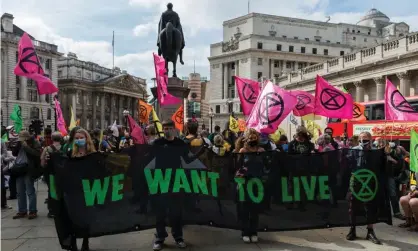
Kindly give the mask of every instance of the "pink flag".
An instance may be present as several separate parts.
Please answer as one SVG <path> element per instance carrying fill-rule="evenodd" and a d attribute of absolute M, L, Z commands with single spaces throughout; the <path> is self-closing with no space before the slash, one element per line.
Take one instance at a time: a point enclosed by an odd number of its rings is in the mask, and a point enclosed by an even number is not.
<path fill-rule="evenodd" d="M 60 103 L 57 99 L 55 99 L 55 103 L 56 121 L 58 130 L 60 131 L 63 136 L 67 135 L 66 125 L 63 116 L 61 108 Z"/>
<path fill-rule="evenodd" d="M 167 89 L 168 77 L 166 73 L 165 64 L 165 59 L 153 53 L 155 69 L 157 85 L 157 89 L 158 99 L 160 103 L 160 106 L 179 104 L 182 103 L 182 100 L 170 94 Z"/>
<path fill-rule="evenodd" d="M 291 93 L 279 87 L 274 85 L 270 82 L 268 82 L 258 97 L 256 102 L 254 105 L 250 115 L 247 120 L 247 128 L 253 128 L 262 133 L 268 133 L 270 134 L 275 132 L 280 124 L 288 115 L 295 107 L 297 103 L 296 97 L 291 95 Z"/>
<path fill-rule="evenodd" d="M 386 80 L 385 101 L 385 120 L 406 121 L 418 121 L 418 111 L 413 108 L 406 100 L 402 94 L 397 89 L 389 79 Z"/>
<path fill-rule="evenodd" d="M 331 85 L 324 79 L 321 76 L 317 75 L 316 82 L 315 105 L 315 114 L 324 116 L 330 118 L 353 119 L 353 114 L 352 110 L 353 108 L 353 100 L 350 94 L 345 93 L 336 88 Z"/>
<path fill-rule="evenodd" d="M 309 93 L 304 91 L 297 90 L 295 91 L 291 91 L 291 95 L 295 96 L 297 99 L 297 103 L 294 109 L 293 110 L 293 114 L 296 116 L 303 116 L 314 113 L 315 107 L 315 99 L 313 95 Z"/>
<path fill-rule="evenodd" d="M 48 77 L 46 77 L 39 60 L 31 40 L 27 33 L 24 33 L 19 42 L 18 49 L 18 61 L 16 66 L 14 70 L 14 74 L 18 76 L 22 76 L 33 80 L 36 82 L 39 95 L 57 93 L 58 89 L 52 82 Z"/>
<path fill-rule="evenodd" d="M 245 115 L 246 116 L 250 115 L 252 109 L 259 95 L 260 91 L 260 84 L 259 82 L 248 79 L 242 78 L 235 76 L 235 80 L 236 86 L 240 100 L 244 116 Z"/>
<path fill-rule="evenodd" d="M 144 134 L 142 130 L 142 129 L 130 115 L 128 115 L 128 125 L 130 129 L 130 136 L 132 137 L 134 144 L 146 144 L 146 142 Z"/>

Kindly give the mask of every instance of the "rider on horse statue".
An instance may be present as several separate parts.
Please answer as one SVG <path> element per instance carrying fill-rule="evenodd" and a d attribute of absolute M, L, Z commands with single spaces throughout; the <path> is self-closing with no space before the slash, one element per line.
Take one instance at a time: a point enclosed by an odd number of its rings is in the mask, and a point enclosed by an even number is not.
<path fill-rule="evenodd" d="M 173 12 L 173 6 L 172 2 L 167 4 L 167 9 L 166 11 L 162 13 L 159 24 L 158 29 L 158 37 L 157 42 L 158 50 L 158 54 L 160 57 L 163 53 L 160 43 L 160 35 L 161 31 L 165 28 L 168 22 L 171 22 L 174 27 L 175 28 L 180 31 L 182 37 L 181 41 L 182 39 L 181 49 L 179 53 L 180 59 L 180 64 L 184 64 L 182 56 L 182 51 L 185 46 L 184 37 L 182 28 L 179 16 L 174 10 Z"/>

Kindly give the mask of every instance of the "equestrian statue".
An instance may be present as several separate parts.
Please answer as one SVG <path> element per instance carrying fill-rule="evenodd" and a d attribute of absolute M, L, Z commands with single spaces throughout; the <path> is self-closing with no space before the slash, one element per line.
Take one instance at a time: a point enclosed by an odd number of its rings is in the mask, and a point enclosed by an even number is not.
<path fill-rule="evenodd" d="M 178 56 L 180 56 L 180 63 L 183 65 L 182 51 L 185 46 L 184 37 L 182 28 L 178 14 L 173 10 L 173 4 L 168 2 L 166 11 L 162 13 L 159 24 L 158 29 L 158 38 L 157 42 L 158 50 L 158 55 L 161 56 L 162 55 L 165 60 L 166 73 L 168 76 L 168 62 L 173 62 L 173 77 L 177 77 L 176 72 L 176 65 Z"/>

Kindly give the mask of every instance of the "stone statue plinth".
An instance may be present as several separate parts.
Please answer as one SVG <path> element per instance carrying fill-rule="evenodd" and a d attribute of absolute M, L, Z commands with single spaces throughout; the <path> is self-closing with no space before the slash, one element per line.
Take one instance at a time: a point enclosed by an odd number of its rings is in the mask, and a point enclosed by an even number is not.
<path fill-rule="evenodd" d="M 184 104 L 184 101 L 188 96 L 190 91 L 190 89 L 186 87 L 184 87 L 184 84 L 182 80 L 178 78 L 172 77 L 168 79 L 168 83 L 167 87 L 168 93 L 179 98 L 183 100 L 182 104 L 173 105 L 169 105 L 162 107 L 161 107 L 159 101 L 157 106 L 156 107 L 156 112 L 161 122 L 165 120 L 171 119 L 172 115 L 176 112 L 179 107 Z M 150 89 L 152 93 L 155 98 L 158 99 L 157 88 L 158 87 L 154 87 Z"/>

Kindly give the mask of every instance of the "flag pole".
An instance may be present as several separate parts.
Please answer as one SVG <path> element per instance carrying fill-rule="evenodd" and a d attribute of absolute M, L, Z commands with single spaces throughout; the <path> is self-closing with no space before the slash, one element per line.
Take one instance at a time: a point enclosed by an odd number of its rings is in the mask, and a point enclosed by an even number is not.
<path fill-rule="evenodd" d="M 250 0 L 248 0 L 248 15 L 250 12 Z"/>
<path fill-rule="evenodd" d="M 114 63 L 114 32 L 113 30 L 112 43 L 112 70 L 114 71 L 115 68 Z"/>

